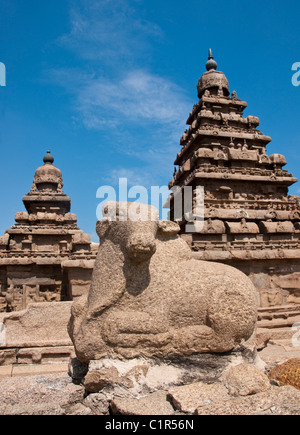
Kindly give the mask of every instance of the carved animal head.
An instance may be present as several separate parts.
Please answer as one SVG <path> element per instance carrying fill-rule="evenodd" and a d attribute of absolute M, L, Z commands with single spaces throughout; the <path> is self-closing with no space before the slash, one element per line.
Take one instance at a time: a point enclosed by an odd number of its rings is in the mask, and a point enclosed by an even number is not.
<path fill-rule="evenodd" d="M 143 204 L 126 202 L 107 202 L 103 208 L 103 214 L 105 217 L 97 222 L 96 229 L 98 235 L 101 243 L 108 239 L 114 243 L 120 245 L 120 247 L 130 259 L 136 262 L 143 262 L 149 260 L 156 251 L 156 243 L 158 238 L 168 238 L 177 235 L 180 229 L 177 223 L 169 221 L 158 221 L 159 216 L 158 211 L 155 207 Z"/>

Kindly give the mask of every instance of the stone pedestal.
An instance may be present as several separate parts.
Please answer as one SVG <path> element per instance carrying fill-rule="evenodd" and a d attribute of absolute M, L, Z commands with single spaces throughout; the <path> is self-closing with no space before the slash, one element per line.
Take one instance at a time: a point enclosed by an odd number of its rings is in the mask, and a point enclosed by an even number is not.
<path fill-rule="evenodd" d="M 197 382 L 218 382 L 222 375 L 232 367 L 245 363 L 256 365 L 258 368 L 262 368 L 263 365 L 254 348 L 240 348 L 225 354 L 199 354 L 183 357 L 178 357 L 170 359 L 148 358 L 141 357 L 132 359 L 104 358 L 97 360 L 90 361 L 89 365 L 82 364 L 76 359 L 72 360 L 70 366 L 70 373 L 75 383 L 83 382 L 87 393 L 102 393 L 108 396 L 112 394 L 119 397 L 142 397 L 147 394 L 162 390 L 167 390 L 172 387 L 190 384 Z"/>

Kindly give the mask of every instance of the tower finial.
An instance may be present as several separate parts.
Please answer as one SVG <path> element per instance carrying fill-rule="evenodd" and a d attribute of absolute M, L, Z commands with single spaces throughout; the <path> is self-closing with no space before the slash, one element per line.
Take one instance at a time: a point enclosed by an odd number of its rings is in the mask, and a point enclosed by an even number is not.
<path fill-rule="evenodd" d="M 209 48 L 208 58 L 208 62 L 206 63 L 206 67 L 207 71 L 214 70 L 218 69 L 217 68 L 217 63 L 214 59 L 211 48 Z"/>
<path fill-rule="evenodd" d="M 47 153 L 44 157 L 43 160 L 45 164 L 53 164 L 54 160 L 53 156 L 50 153 L 50 151 L 47 151 Z"/>

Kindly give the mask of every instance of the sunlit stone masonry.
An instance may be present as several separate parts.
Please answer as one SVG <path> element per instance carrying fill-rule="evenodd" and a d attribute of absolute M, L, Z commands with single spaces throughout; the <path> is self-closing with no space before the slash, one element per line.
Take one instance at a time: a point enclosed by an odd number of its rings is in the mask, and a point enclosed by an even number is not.
<path fill-rule="evenodd" d="M 243 116 L 247 103 L 238 98 L 235 90 L 230 94 L 228 81 L 224 74 L 217 70 L 217 64 L 209 49 L 209 57 L 206 67 L 207 71 L 201 77 L 197 85 L 199 102 L 194 106 L 187 120 L 188 129 L 184 133 L 180 141 L 182 147 L 176 158 L 174 176 L 168 187 L 180 186 L 192 186 L 194 191 L 197 186 L 204 186 L 204 226 L 200 233 L 186 233 L 185 228 L 185 219 L 183 215 L 180 220 L 181 234 L 194 252 L 194 256 L 202 260 L 216 261 L 229 264 L 241 270 L 251 278 L 259 293 L 260 313 L 259 318 L 263 326 L 288 326 L 293 324 L 300 314 L 300 197 L 288 194 L 288 188 L 298 180 L 284 168 L 287 162 L 284 156 L 280 154 L 267 155 L 266 147 L 272 139 L 258 130 L 259 118 L 255 116 Z M 175 218 L 171 205 L 171 220 Z"/>
<path fill-rule="evenodd" d="M 61 171 L 53 165 L 54 159 L 48 150 L 43 160 L 44 164 L 36 170 L 30 192 L 23 197 L 23 202 L 27 211 L 16 213 L 15 219 L 16 223 L 0 238 L 0 312 L 9 312 L 25 309 L 29 303 L 70 301 L 88 291 L 97 250 L 98 244 L 91 243 L 90 237 L 77 227 L 77 215 L 70 213 L 71 199 L 62 191 L 63 183 Z"/>

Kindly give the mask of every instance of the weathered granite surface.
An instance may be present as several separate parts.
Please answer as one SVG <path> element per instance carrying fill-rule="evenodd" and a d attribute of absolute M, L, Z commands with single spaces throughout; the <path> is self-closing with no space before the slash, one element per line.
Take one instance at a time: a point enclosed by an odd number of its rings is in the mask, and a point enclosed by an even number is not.
<path fill-rule="evenodd" d="M 167 359 L 202 353 L 222 353 L 229 352 L 241 345 L 247 348 L 247 343 L 255 331 L 257 315 L 257 298 L 256 291 L 250 279 L 236 269 L 219 263 L 203 262 L 193 259 L 188 245 L 178 235 L 179 227 L 175 222 L 153 220 L 123 221 L 119 214 L 116 220 L 105 219 L 97 222 L 97 231 L 101 242 L 94 268 L 89 294 L 75 301 L 72 307 L 72 315 L 69 326 L 69 332 L 73 342 L 78 359 L 84 363 L 107 357 L 113 357 L 129 359 L 143 357 Z M 155 209 L 139 203 L 140 210 L 155 216 Z M 131 207 L 131 203 L 118 203 L 118 211 L 122 206 L 126 210 Z"/>

